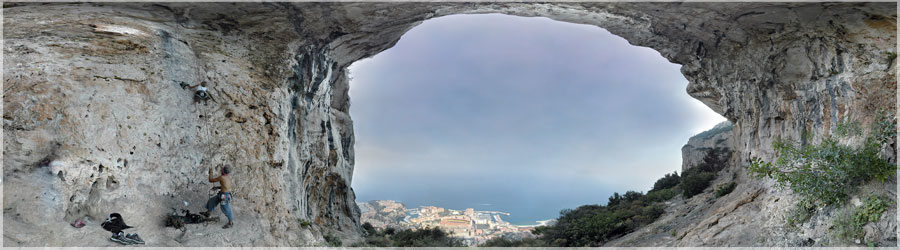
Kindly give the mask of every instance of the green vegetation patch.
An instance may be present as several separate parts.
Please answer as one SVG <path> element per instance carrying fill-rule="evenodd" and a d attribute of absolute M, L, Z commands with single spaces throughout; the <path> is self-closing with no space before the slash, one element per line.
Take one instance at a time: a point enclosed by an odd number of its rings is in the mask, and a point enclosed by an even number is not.
<path fill-rule="evenodd" d="M 663 202 L 676 196 L 682 191 L 678 184 L 673 186 L 667 185 L 654 185 L 658 188 L 668 186 L 668 188 L 651 190 L 646 195 L 641 192 L 629 191 L 622 195 L 615 193 L 608 199 L 607 205 L 586 205 L 573 209 L 565 209 L 560 212 L 560 216 L 554 225 L 536 227 L 532 232 L 539 236 L 537 240 L 526 239 L 517 241 L 499 240 L 481 246 L 502 246 L 561 247 L 592 247 L 601 246 L 610 240 L 615 239 L 653 222 L 665 212 Z M 670 179 L 659 183 L 666 183 L 678 174 L 671 174 L 661 179 Z"/>
<path fill-rule="evenodd" d="M 666 175 L 655 182 L 652 189 L 645 194 L 643 192 L 629 191 L 622 195 L 617 192 L 610 196 L 606 205 L 584 205 L 574 209 L 563 209 L 554 225 L 536 227 L 532 232 L 539 237 L 535 239 L 526 239 L 516 240 L 504 238 L 496 238 L 484 243 L 481 247 L 597 247 L 649 224 L 659 218 L 665 211 L 664 202 L 682 193 L 687 198 L 702 192 L 726 165 L 728 160 L 731 156 L 731 151 L 724 149 L 710 150 L 699 165 L 686 171 L 680 177 L 677 172 Z M 707 135 L 721 132 L 732 129 L 728 126 L 712 132 L 708 131 Z M 732 182 L 729 192 L 737 186 Z"/>
<path fill-rule="evenodd" d="M 817 208 L 816 203 L 808 198 L 802 198 L 787 214 L 786 221 L 787 225 L 795 228 L 801 224 L 809 220 L 815 213 Z"/>
<path fill-rule="evenodd" d="M 735 182 L 729 182 L 731 183 L 723 184 L 719 185 L 716 189 L 716 198 L 721 197 L 726 195 L 730 193 L 734 190 L 737 185 Z"/>
<path fill-rule="evenodd" d="M 329 233 L 323 236 L 329 246 L 334 247 L 338 247 L 342 246 L 343 243 L 342 243 L 341 239 L 334 235 Z"/>
<path fill-rule="evenodd" d="M 863 201 L 862 206 L 851 210 L 845 210 L 837 216 L 835 218 L 831 232 L 837 239 L 849 242 L 854 242 L 857 240 L 864 241 L 865 231 L 863 228 L 867 223 L 879 221 L 883 213 L 890 205 L 890 200 L 875 196 L 868 196 Z"/>
<path fill-rule="evenodd" d="M 529 238 L 518 240 L 510 239 L 506 237 L 497 237 L 492 239 L 491 239 L 480 245 L 480 247 L 542 247 L 547 245 L 539 239 L 535 238 Z"/>
<path fill-rule="evenodd" d="M 449 236 L 449 234 L 437 227 L 414 230 L 414 229 L 397 230 L 393 228 L 388 227 L 383 230 L 379 230 L 375 228 L 369 223 L 364 223 L 361 227 L 366 235 L 364 242 L 353 244 L 353 247 L 461 247 L 465 246 L 461 239 Z"/>
<path fill-rule="evenodd" d="M 650 192 L 652 192 L 658 190 L 668 189 L 676 186 L 680 183 L 681 179 L 677 172 L 674 172 L 670 174 L 667 174 L 662 178 L 658 180 L 654 183 L 654 185 Z"/>
<path fill-rule="evenodd" d="M 690 169 L 687 171 L 685 171 L 684 177 L 682 181 L 682 186 L 683 196 L 685 199 L 690 198 L 694 196 L 703 192 L 710 184 L 713 179 L 715 179 L 716 175 L 715 173 L 698 171 L 691 171 L 696 169 Z"/>
<path fill-rule="evenodd" d="M 853 218 L 857 221 L 866 222 L 876 222 L 880 220 L 882 214 L 889 206 L 891 202 L 889 199 L 884 199 L 880 197 L 874 196 L 870 196 L 863 199 L 863 204 L 857 212 L 855 218 Z"/>
<path fill-rule="evenodd" d="M 311 226 L 311 222 L 307 220 L 301 219 L 298 220 L 299 225 L 303 228 L 307 228 Z"/>
<path fill-rule="evenodd" d="M 408 229 L 397 231 L 390 238 L 394 247 L 460 247 L 465 246 L 460 238 L 451 237 L 441 229 L 436 227 L 437 228 L 429 228 L 416 230 Z"/>
<path fill-rule="evenodd" d="M 649 204 L 640 199 L 631 201 L 623 201 L 611 206 L 593 205 L 586 205 L 573 209 L 564 209 L 554 226 L 540 226 L 535 228 L 533 233 L 540 235 L 541 240 L 554 247 L 595 247 L 600 246 L 609 241 L 631 232 L 640 227 L 650 223 L 664 213 L 664 205 L 657 203 Z"/>
<path fill-rule="evenodd" d="M 726 166 L 727 162 L 731 155 L 731 152 L 726 149 L 718 148 L 709 151 L 706 155 L 701 163 L 697 166 L 684 171 L 681 181 L 682 194 L 685 199 L 692 197 L 703 192 L 711 183 L 716 177 L 719 171 L 720 171 Z"/>
<path fill-rule="evenodd" d="M 867 136 L 862 146 L 855 147 L 840 143 L 838 138 L 831 136 L 826 137 L 818 144 L 795 145 L 793 141 L 778 139 L 771 144 L 779 157 L 773 162 L 767 162 L 757 158 L 752 159 L 749 172 L 759 178 L 767 177 L 774 179 L 780 188 L 790 188 L 794 193 L 806 198 L 828 205 L 842 202 L 854 191 L 856 186 L 872 180 L 884 181 L 893 177 L 896 171 L 896 166 L 878 156 L 883 144 L 887 143 L 896 136 L 895 118 L 885 112 L 880 112 L 871 133 Z M 841 137 L 858 135 L 862 131 L 850 123 L 838 126 L 835 134 Z"/>

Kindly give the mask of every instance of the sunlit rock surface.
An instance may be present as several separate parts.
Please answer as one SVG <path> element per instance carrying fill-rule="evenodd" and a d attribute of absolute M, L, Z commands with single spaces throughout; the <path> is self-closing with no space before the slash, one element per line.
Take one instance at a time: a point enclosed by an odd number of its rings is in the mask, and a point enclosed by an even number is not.
<path fill-rule="evenodd" d="M 734 151 L 733 144 L 734 146 L 733 136 L 733 123 L 726 121 L 716 125 L 712 129 L 705 131 L 690 138 L 686 145 L 682 147 L 682 173 L 686 170 L 697 166 L 703 162 L 705 157 L 713 150 L 717 150 L 723 152 L 727 151 L 729 152 Z"/>
<path fill-rule="evenodd" d="M 375 55 L 396 43 L 402 34 L 426 19 L 461 13 L 501 13 L 523 16 L 543 16 L 562 21 L 598 25 L 636 45 L 655 49 L 672 62 L 682 64 L 682 71 L 689 82 L 687 92 L 733 122 L 734 164 L 716 182 L 732 178 L 740 184 L 735 192 L 718 200 L 703 200 L 709 193 L 690 199 L 679 211 L 697 211 L 677 225 L 675 238 L 666 230 L 634 241 L 619 241 L 622 245 L 737 246 L 826 245 L 827 218 L 819 218 L 820 226 L 805 225 L 800 232 L 785 228 L 783 216 L 795 197 L 773 188 L 771 182 L 748 179 L 742 169 L 750 157 L 772 158 L 771 141 L 777 137 L 799 138 L 802 130 L 813 132 L 815 141 L 830 133 L 838 120 L 849 118 L 868 124 L 878 109 L 896 111 L 896 60 L 887 53 L 896 53 L 896 3 L 564 3 L 542 4 L 504 3 L 217 3 L 117 4 L 68 3 L 38 4 L 6 3 L 4 11 L 4 158 L 4 241 L 6 246 L 114 246 L 96 224 L 109 212 L 121 212 L 151 246 L 322 246 L 324 234 L 337 234 L 348 242 L 359 238 L 359 213 L 351 187 L 353 164 L 353 134 L 349 108 L 347 67 L 356 60 Z M 171 207 L 199 209 L 206 198 L 205 168 L 221 162 L 234 165 L 237 227 L 224 231 L 217 226 L 192 226 L 185 237 L 161 225 Z M 207 80 L 216 101 L 197 105 L 179 83 L 195 84 Z M 896 244 L 896 213 L 893 206 L 879 225 L 878 238 Z M 68 222 L 89 215 L 92 222 L 80 230 L 69 226 Z M 894 193 L 894 183 L 873 190 Z M 896 146 L 884 150 L 895 161 Z"/>

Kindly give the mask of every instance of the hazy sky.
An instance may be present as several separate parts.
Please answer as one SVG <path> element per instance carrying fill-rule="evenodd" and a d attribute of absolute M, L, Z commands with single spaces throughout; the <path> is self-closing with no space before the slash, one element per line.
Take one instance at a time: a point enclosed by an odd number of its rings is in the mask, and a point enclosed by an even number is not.
<path fill-rule="evenodd" d="M 687 82 L 679 71 L 680 65 L 670 63 L 654 50 L 635 46 L 599 27 L 559 22 L 544 18 L 530 18 L 491 14 L 487 15 L 456 15 L 429 20 L 407 32 L 394 47 L 351 66 L 351 115 L 354 121 L 356 162 L 352 185 L 359 201 L 390 199 L 404 202 L 407 206 L 436 205 L 457 209 L 471 207 L 512 212 L 512 220 L 521 222 L 557 217 L 560 209 L 587 204 L 604 204 L 613 191 L 648 190 L 657 178 L 681 168 L 681 148 L 692 135 L 712 127 L 725 119 L 685 93 Z"/>

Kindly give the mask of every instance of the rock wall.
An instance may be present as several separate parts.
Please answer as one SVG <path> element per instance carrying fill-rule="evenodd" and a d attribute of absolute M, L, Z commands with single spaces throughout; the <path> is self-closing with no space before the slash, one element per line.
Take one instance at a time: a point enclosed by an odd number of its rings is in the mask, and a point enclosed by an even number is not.
<path fill-rule="evenodd" d="M 682 147 L 682 173 L 688 169 L 698 166 L 704 159 L 711 150 L 717 150 L 734 151 L 733 147 L 734 143 L 732 135 L 733 124 L 727 121 L 715 125 L 712 129 L 703 132 L 690 138 L 686 145 Z"/>
<path fill-rule="evenodd" d="M 72 242 L 43 233 L 53 228 L 74 234 L 61 226 L 86 215 L 96 222 L 117 211 L 139 228 L 149 244 L 174 246 L 245 245 L 314 245 L 321 242 L 322 231 L 339 230 L 351 235 L 357 234 L 359 214 L 350 185 L 353 160 L 351 122 L 348 115 L 347 79 L 324 50 L 295 31 L 297 21 L 286 6 L 270 6 L 278 15 L 261 13 L 265 8 L 232 9 L 234 5 L 132 5 L 54 4 L 5 8 L 4 127 L 4 194 L 5 243 L 16 245 L 76 245 L 108 244 L 104 236 L 95 237 L 99 242 Z M 237 226 L 219 239 L 200 238 L 177 242 L 175 232 L 162 228 L 162 221 L 172 207 L 201 211 L 207 197 L 206 169 L 221 163 L 234 165 L 234 191 Z M 192 85 L 207 81 L 214 101 L 194 103 L 191 91 L 181 88 L 182 82 Z M 299 221 L 311 221 L 314 228 L 302 228 Z"/>
<path fill-rule="evenodd" d="M 450 14 L 499 13 L 523 16 L 543 16 L 562 21 L 601 26 L 637 45 L 653 48 L 670 61 L 682 64 L 682 72 L 690 82 L 686 91 L 734 123 L 735 166 L 743 166 L 750 157 L 772 158 L 771 142 L 776 136 L 798 138 L 804 130 L 813 132 L 815 141 L 830 133 L 838 120 L 847 118 L 869 123 L 875 110 L 896 111 L 896 58 L 887 54 L 896 52 L 896 3 L 163 3 L 62 3 L 38 4 L 4 3 L 4 238 L 7 245 L 98 245 L 108 241 L 68 241 L 81 233 L 56 227 L 86 214 L 95 220 L 114 210 L 147 227 L 154 245 L 321 245 L 321 234 L 336 233 L 351 238 L 358 234 L 359 213 L 350 187 L 353 165 L 353 134 L 349 111 L 347 67 L 354 61 L 377 54 L 395 44 L 403 33 L 425 20 Z M 792 203 L 791 195 L 772 188 L 772 183 L 746 179 L 739 168 L 734 169 L 739 189 L 703 218 L 714 220 L 684 228 L 682 237 L 671 245 L 797 245 L 791 236 L 784 236 L 782 211 Z M 179 240 L 157 223 L 168 209 L 190 199 L 192 209 L 199 209 L 209 185 L 203 182 L 206 167 L 221 163 L 235 165 L 236 203 L 240 227 L 230 233 L 209 232 L 209 237 Z M 195 104 L 179 82 L 194 83 L 209 81 L 216 103 Z M 895 160 L 896 143 L 884 153 Z M 311 228 L 301 227 L 303 220 L 314 222 Z"/>

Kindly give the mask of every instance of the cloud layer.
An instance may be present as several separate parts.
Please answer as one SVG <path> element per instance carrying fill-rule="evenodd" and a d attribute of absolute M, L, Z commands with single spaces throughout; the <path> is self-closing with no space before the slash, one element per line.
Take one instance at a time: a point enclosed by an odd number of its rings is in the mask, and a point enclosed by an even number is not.
<path fill-rule="evenodd" d="M 691 135 L 711 127 L 725 119 L 685 94 L 687 82 L 679 71 L 680 65 L 670 63 L 652 49 L 635 46 L 599 27 L 559 22 L 544 18 L 530 18 L 490 14 L 486 15 L 456 15 L 429 20 L 407 32 L 394 47 L 375 56 L 355 63 L 351 68 L 351 111 L 356 133 L 356 162 L 353 185 L 358 200 L 393 199 L 412 205 L 441 205 L 457 209 L 490 205 L 490 209 L 513 212 L 513 221 L 529 221 L 556 217 L 560 209 L 586 204 L 603 204 L 613 191 L 637 190 L 646 192 L 661 175 L 680 169 L 680 149 Z"/>

